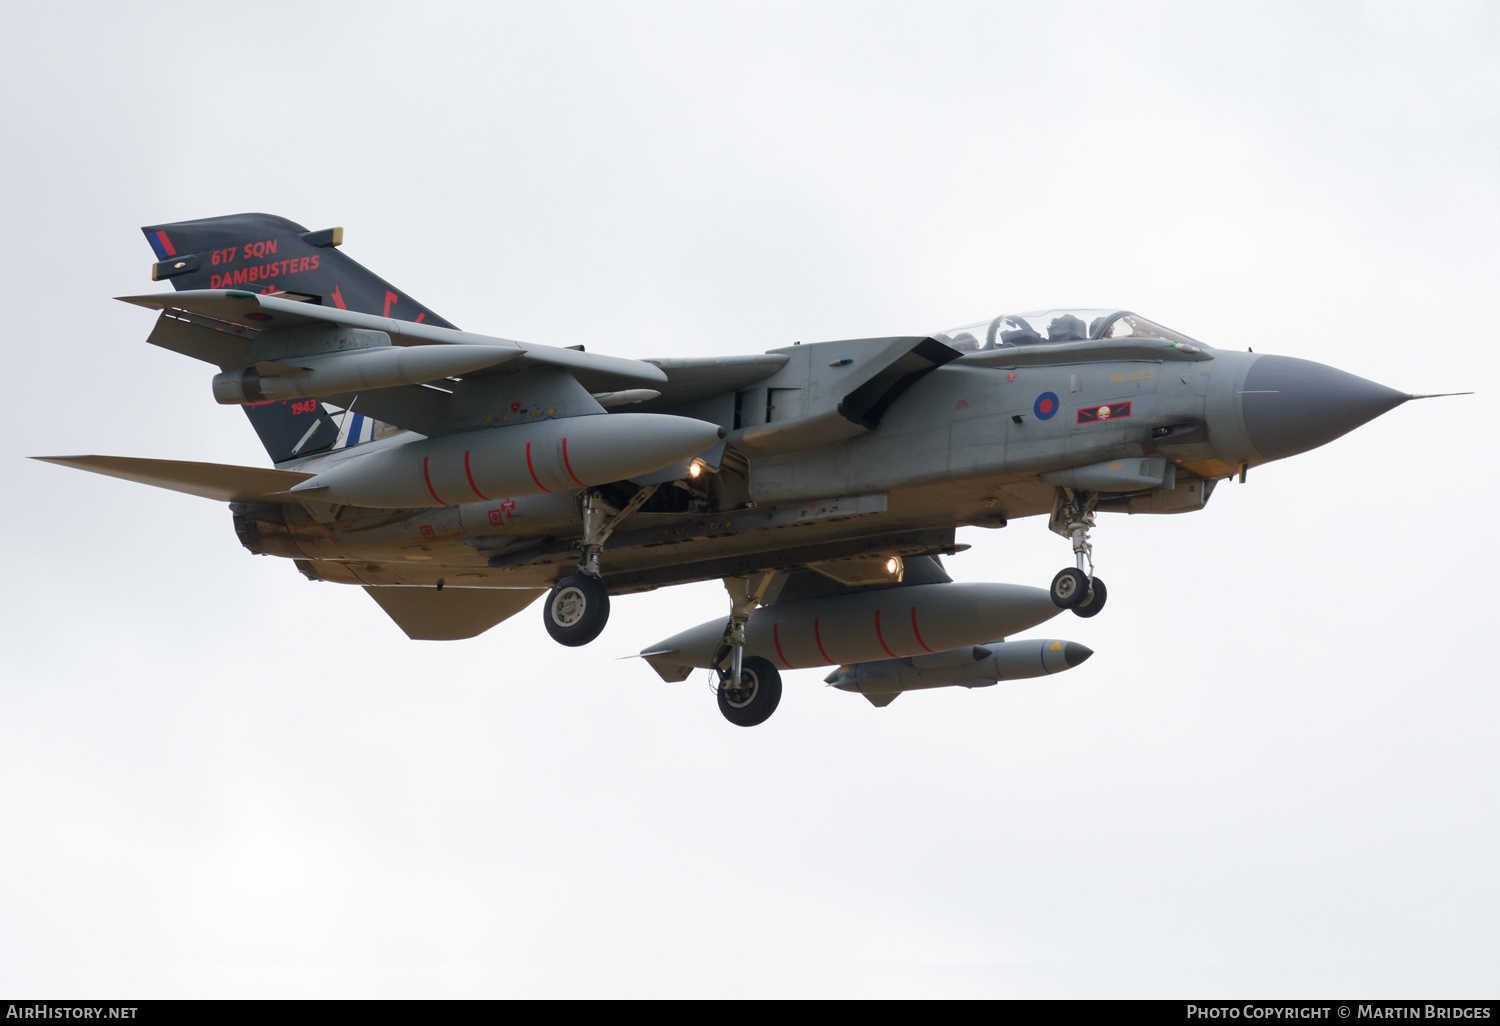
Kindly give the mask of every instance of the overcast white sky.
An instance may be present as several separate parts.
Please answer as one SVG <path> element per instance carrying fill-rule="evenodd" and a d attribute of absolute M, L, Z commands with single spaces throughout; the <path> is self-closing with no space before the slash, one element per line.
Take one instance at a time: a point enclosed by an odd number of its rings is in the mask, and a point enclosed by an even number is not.
<path fill-rule="evenodd" d="M 60 996 L 1494 996 L 1500 979 L 1500 759 L 1496 754 L 1495 361 L 1500 215 L 1500 10 L 1494 1 L 1259 3 L 1240 4 L 25 4 L 7 10 L 0 72 L 9 394 L 4 410 L 6 570 L 0 605 L 0 992 Z M 629 356 L 745 353 L 801 341 L 926 331 L 1050 304 L 1126 306 L 1213 345 L 1310 357 L 1412 392 L 1478 390 L 1476 397 L 1411 404 L 1322 449 L 1222 486 L 1206 511 L 1185 517 L 1106 517 L 1094 541 L 1112 603 L 1096 620 L 1061 617 L 1037 631 L 1095 648 L 1087 665 L 1053 679 L 905 696 L 885 710 L 821 685 L 822 671 L 791 672 L 777 716 L 753 731 L 725 724 L 703 679 L 668 686 L 626 653 L 720 612 L 717 583 L 619 599 L 603 638 L 582 651 L 552 645 L 533 610 L 468 643 L 410 643 L 359 590 L 305 582 L 289 562 L 244 552 L 221 505 L 22 460 L 27 455 L 94 452 L 263 465 L 267 459 L 240 412 L 212 403 L 208 367 L 144 344 L 152 317 L 109 297 L 155 290 L 139 225 L 253 210 L 346 230 L 345 251 L 466 329 Z M 1045 585 L 1070 554 L 1035 518 L 994 533 L 966 528 L 955 577 Z"/>

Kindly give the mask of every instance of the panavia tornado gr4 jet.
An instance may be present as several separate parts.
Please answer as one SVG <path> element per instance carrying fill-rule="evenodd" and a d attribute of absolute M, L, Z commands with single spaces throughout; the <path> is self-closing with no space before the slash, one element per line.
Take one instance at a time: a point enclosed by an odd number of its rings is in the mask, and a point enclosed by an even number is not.
<path fill-rule="evenodd" d="M 275 469 L 105 456 L 47 457 L 51 462 L 230 503 L 236 534 L 252 553 L 289 557 L 308 579 L 362 586 L 412 639 L 472 638 L 543 597 L 542 621 L 560 644 L 586 645 L 604 628 L 612 595 L 720 578 L 729 590 L 723 615 L 646 647 L 640 655 L 667 681 L 684 680 L 695 667 L 716 670 L 720 711 L 739 726 L 764 722 L 781 698 L 780 670 L 835 665 L 826 681 L 883 707 L 904 691 L 1039 676 L 1075 667 L 1091 650 L 1063 639 L 1007 640 L 1067 610 L 1087 618 L 1103 610 L 1108 592 L 1093 568 L 1090 534 L 1098 513 L 1171 514 L 1203 509 L 1219 480 L 1323 444 L 1415 397 L 1301 358 L 1217 350 L 1127 310 L 1083 309 L 1008 315 L 930 335 L 824 341 L 741 356 L 639 360 L 463 332 L 343 254 L 341 229 L 311 231 L 275 215 L 245 214 L 146 227 L 158 280 L 171 280 L 176 292 L 122 298 L 159 313 L 148 342 L 216 366 L 211 392 L 218 403 L 242 405 Z M 1047 588 L 952 582 L 942 567 L 960 525 L 998 526 L 1024 516 L 1047 516 L 1074 556 Z"/>

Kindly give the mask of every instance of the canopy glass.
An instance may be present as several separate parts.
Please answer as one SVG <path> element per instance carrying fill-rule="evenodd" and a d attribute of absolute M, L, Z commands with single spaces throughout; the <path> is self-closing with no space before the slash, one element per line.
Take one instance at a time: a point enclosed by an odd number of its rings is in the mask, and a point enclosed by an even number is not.
<path fill-rule="evenodd" d="M 1174 342 L 1202 345 L 1189 337 L 1128 311 L 1100 309 L 1056 309 L 998 316 L 992 319 L 949 329 L 935 334 L 935 338 L 963 352 L 982 351 L 1009 346 L 1070 342 L 1102 339 L 1153 338 Z"/>

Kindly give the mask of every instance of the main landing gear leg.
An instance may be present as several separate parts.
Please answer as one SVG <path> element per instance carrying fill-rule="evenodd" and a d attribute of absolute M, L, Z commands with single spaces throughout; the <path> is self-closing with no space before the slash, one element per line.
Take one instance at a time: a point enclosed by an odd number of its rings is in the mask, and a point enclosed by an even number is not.
<path fill-rule="evenodd" d="M 768 572 L 751 577 L 724 578 L 724 583 L 731 601 L 731 616 L 715 661 L 719 678 L 718 703 L 721 712 L 730 722 L 740 726 L 752 726 L 764 722 L 776 710 L 781 694 L 780 674 L 769 661 L 760 657 L 744 657 L 746 627 L 751 614 L 765 594 L 774 574 Z M 730 661 L 727 669 L 722 664 L 727 656 Z"/>
<path fill-rule="evenodd" d="M 543 612 L 545 628 L 554 640 L 569 647 L 582 646 L 597 638 L 606 625 L 609 614 L 609 594 L 601 578 L 601 554 L 605 543 L 620 522 L 643 505 L 656 490 L 657 485 L 649 485 L 638 490 L 624 508 L 612 514 L 597 490 L 585 490 L 580 497 L 584 533 L 580 541 L 581 556 L 577 572 L 554 585 L 546 600 Z"/>
<path fill-rule="evenodd" d="M 1096 526 L 1095 515 L 1098 493 L 1058 488 L 1049 524 L 1050 530 L 1069 539 L 1074 553 L 1076 565 L 1060 571 L 1053 579 L 1050 591 L 1052 600 L 1059 608 L 1070 609 L 1079 617 L 1092 617 L 1102 610 L 1107 598 L 1107 591 L 1102 580 L 1094 576 L 1089 531 Z"/>

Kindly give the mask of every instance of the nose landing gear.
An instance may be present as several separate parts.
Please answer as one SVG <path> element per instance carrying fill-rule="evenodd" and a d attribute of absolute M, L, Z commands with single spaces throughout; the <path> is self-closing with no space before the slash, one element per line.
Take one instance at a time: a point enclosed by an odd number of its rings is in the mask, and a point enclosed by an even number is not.
<path fill-rule="evenodd" d="M 1058 488 L 1049 524 L 1052 531 L 1069 539 L 1074 553 L 1076 566 L 1063 569 L 1053 579 L 1050 590 L 1051 599 L 1060 609 L 1071 609 L 1079 617 L 1093 617 L 1101 611 L 1107 599 L 1107 591 L 1102 580 L 1093 575 L 1092 546 L 1089 540 L 1089 532 L 1096 524 L 1094 514 L 1098 498 L 1097 493 Z"/>
<path fill-rule="evenodd" d="M 1103 608 L 1107 599 L 1107 589 L 1102 579 L 1096 577 L 1091 580 L 1091 585 L 1088 595 L 1080 602 L 1072 607 L 1074 614 L 1080 617 L 1087 618 L 1097 615 Z"/>

